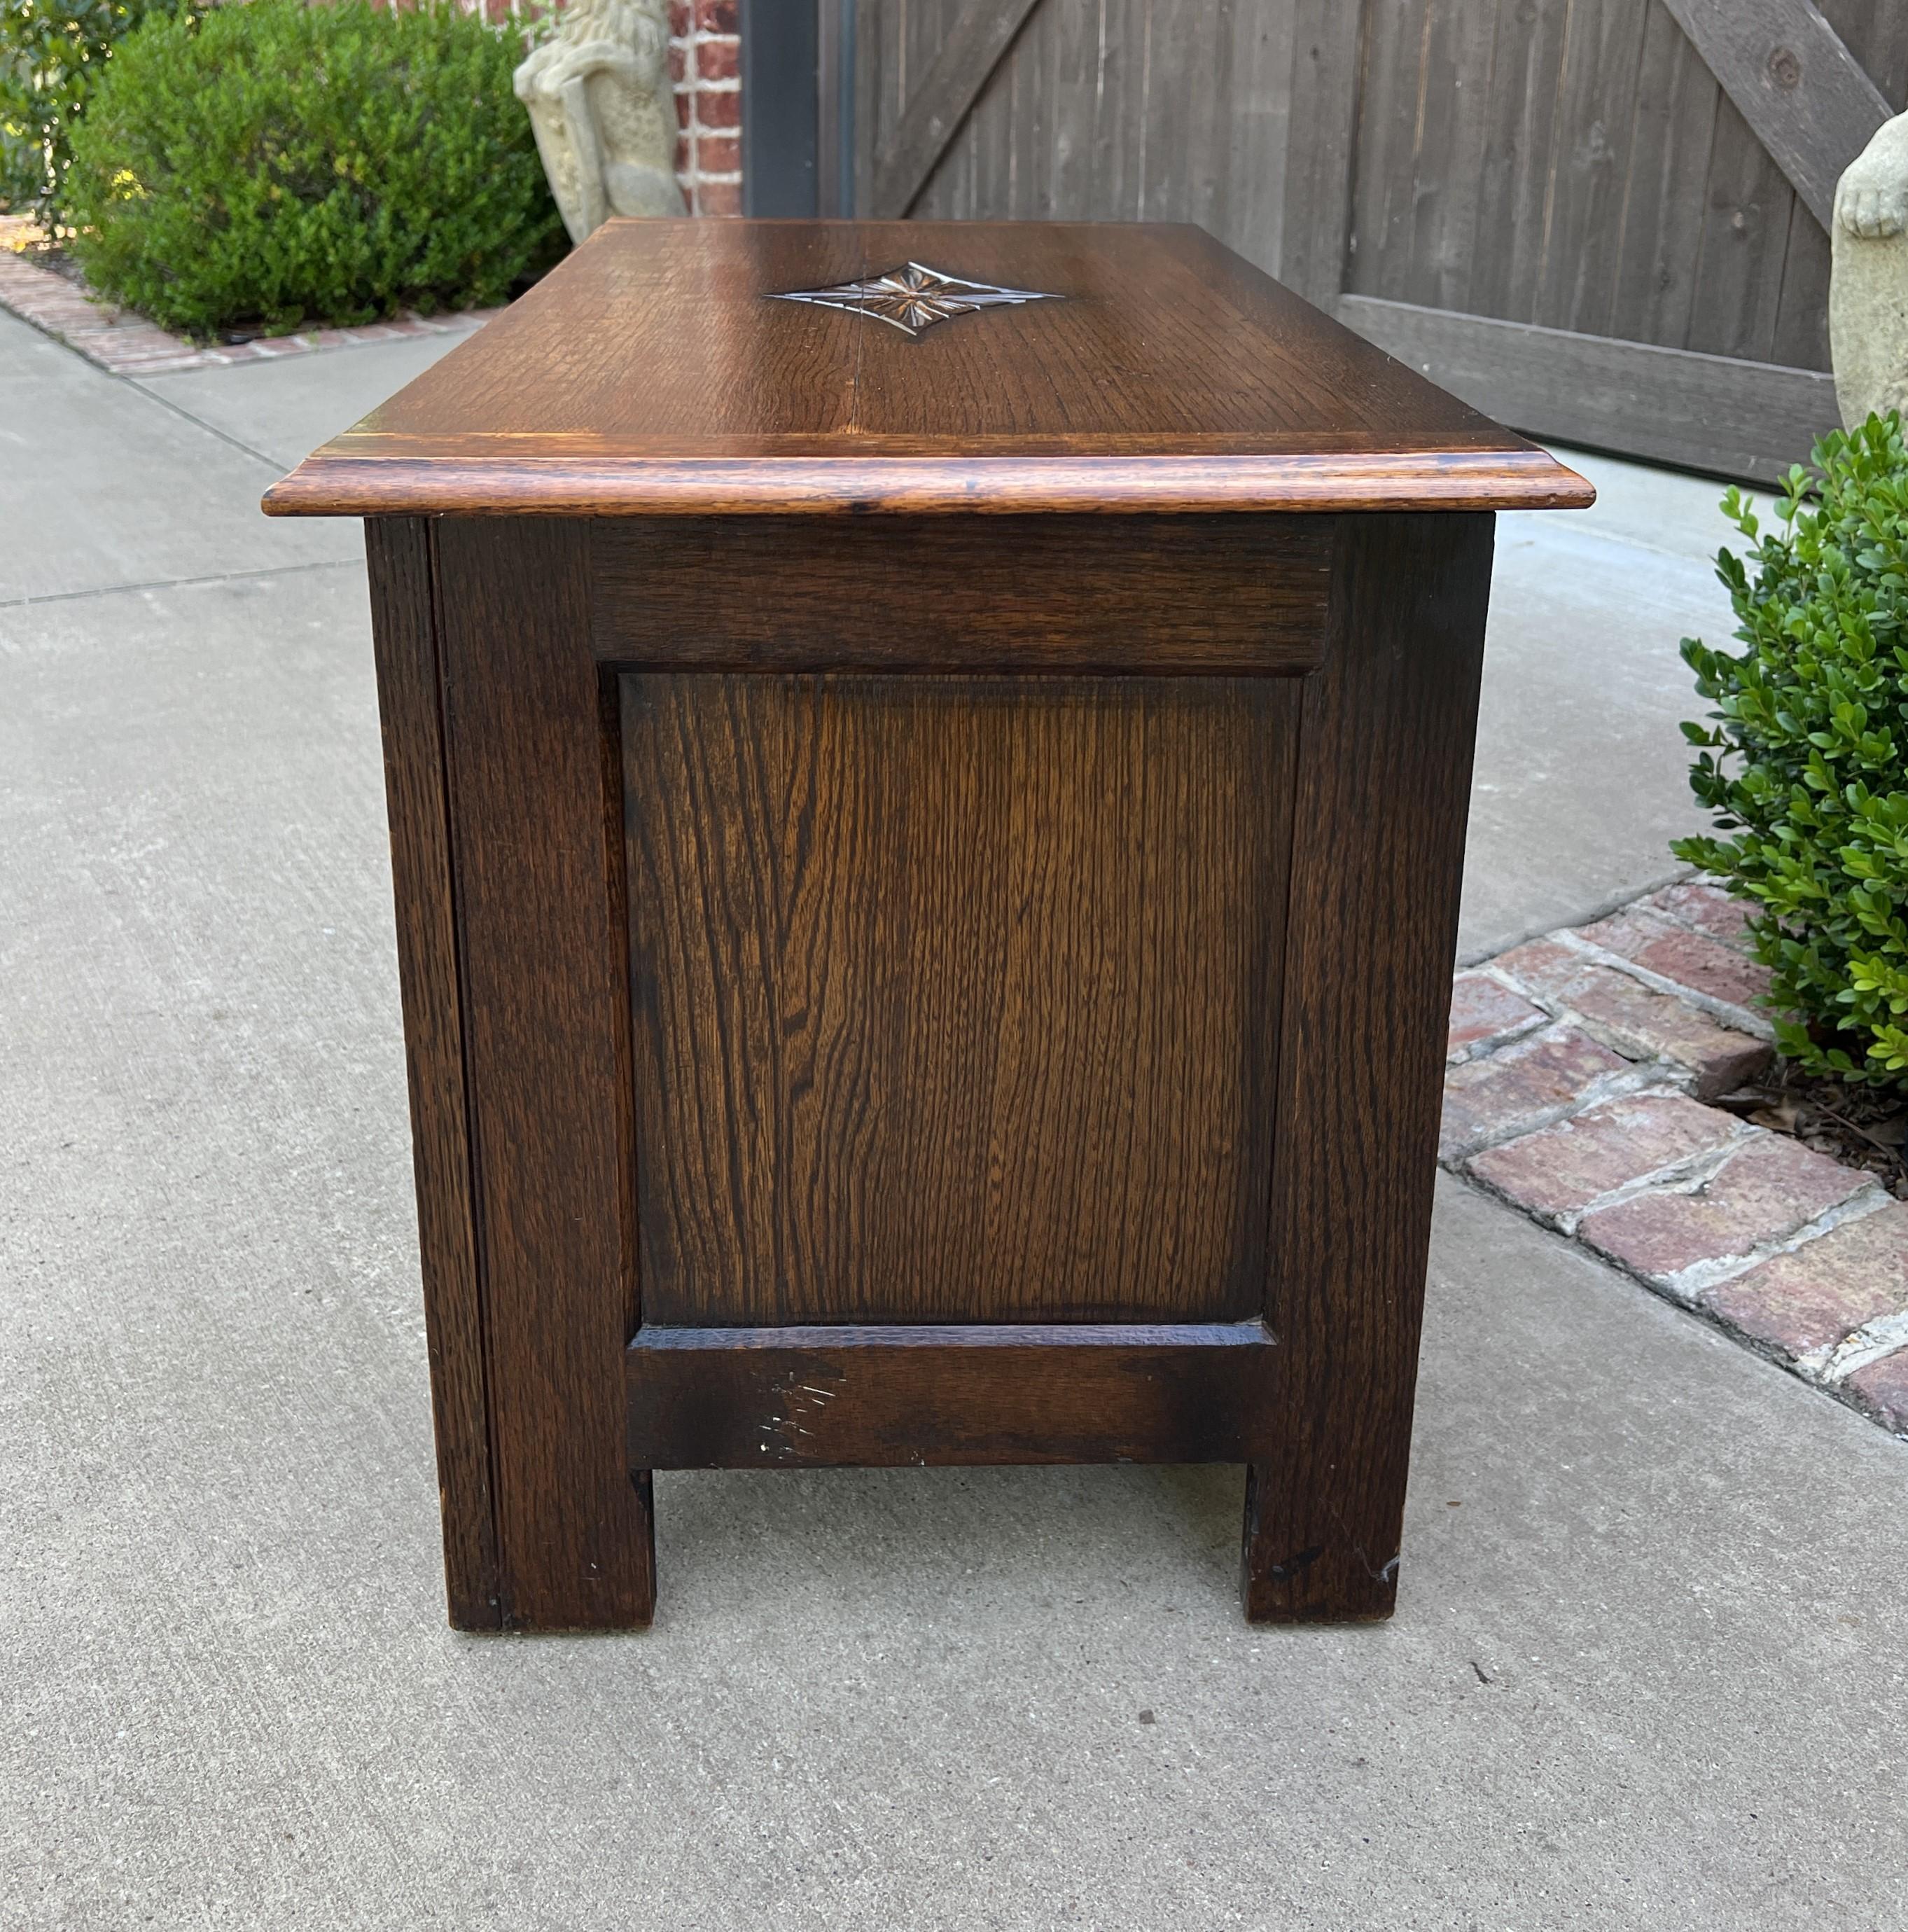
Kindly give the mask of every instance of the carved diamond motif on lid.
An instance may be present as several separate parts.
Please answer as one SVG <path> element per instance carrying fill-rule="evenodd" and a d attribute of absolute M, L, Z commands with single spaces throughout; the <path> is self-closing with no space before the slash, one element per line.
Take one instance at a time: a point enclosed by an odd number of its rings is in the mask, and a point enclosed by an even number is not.
<path fill-rule="evenodd" d="M 1062 298 L 1047 293 L 1001 287 L 951 276 L 911 261 L 882 275 L 822 289 L 777 293 L 770 298 L 836 308 L 885 322 L 914 338 L 939 322 L 978 310 Z"/>

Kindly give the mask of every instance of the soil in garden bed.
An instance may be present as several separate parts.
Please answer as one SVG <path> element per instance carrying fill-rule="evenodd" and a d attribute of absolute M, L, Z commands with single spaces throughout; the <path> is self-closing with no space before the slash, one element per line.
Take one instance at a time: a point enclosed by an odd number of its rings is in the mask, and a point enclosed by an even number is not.
<path fill-rule="evenodd" d="M 1808 1076 L 1787 1062 L 1778 1061 L 1764 1077 L 1719 1099 L 1714 1104 L 1758 1125 L 1790 1135 L 1809 1148 L 1849 1167 L 1867 1172 L 1898 1198 L 1908 1199 L 1908 1094 Z"/>

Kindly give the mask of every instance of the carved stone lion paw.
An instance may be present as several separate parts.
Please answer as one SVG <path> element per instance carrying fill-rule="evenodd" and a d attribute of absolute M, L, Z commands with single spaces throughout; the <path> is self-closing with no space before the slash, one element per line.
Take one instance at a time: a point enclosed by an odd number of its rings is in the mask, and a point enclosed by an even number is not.
<path fill-rule="evenodd" d="M 1908 231 L 1908 115 L 1885 124 L 1862 154 L 1844 173 L 1838 186 L 1834 208 L 1834 222 L 1847 234 L 1864 239 L 1888 239 Z"/>
<path fill-rule="evenodd" d="M 1834 208 L 1835 220 L 1850 234 L 1866 239 L 1886 239 L 1900 235 L 1908 229 L 1908 180 L 1873 184 L 1857 183 L 1845 176 L 1838 189 Z"/>

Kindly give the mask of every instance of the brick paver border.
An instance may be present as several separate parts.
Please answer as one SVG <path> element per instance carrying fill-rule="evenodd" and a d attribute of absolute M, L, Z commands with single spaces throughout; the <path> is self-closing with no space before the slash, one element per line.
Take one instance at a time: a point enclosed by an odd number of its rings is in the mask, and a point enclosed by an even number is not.
<path fill-rule="evenodd" d="M 359 326 L 321 328 L 238 344 L 202 346 L 170 333 L 139 315 L 92 298 L 80 286 L 8 248 L 0 247 L 0 306 L 63 343 L 110 374 L 128 376 L 272 361 L 320 350 L 418 337 L 470 334 L 500 310 L 472 310 L 429 317 L 408 313 L 396 319 Z"/>
<path fill-rule="evenodd" d="M 1908 1202 L 1895 1199 L 1871 1177 L 1708 1103 L 1761 1071 L 1772 1058 L 1768 1023 L 1757 1004 L 1768 978 L 1744 943 L 1744 908 L 1716 887 L 1693 880 L 1654 892 L 1596 922 L 1527 942 L 1456 976 L 1448 1042 L 1442 1164 L 1896 1433 L 1908 1437 Z"/>

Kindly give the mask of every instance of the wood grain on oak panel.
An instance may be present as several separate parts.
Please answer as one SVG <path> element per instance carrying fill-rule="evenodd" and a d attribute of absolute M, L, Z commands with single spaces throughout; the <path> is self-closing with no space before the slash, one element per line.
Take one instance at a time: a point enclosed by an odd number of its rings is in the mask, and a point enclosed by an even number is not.
<path fill-rule="evenodd" d="M 1277 679 L 625 674 L 622 689 L 644 1319 L 694 1325 L 873 1322 L 1234 1320 L 1257 1313 L 1264 1294 L 1279 936 L 1283 914 L 1297 682 Z"/>
<path fill-rule="evenodd" d="M 403 508 L 582 514 L 902 508 L 973 510 L 1004 493 L 1016 507 L 1244 508 L 1474 501 L 1478 507 L 1589 501 L 1581 479 L 1316 310 L 1196 229 L 1123 224 L 610 222 L 530 293 L 268 493 L 274 514 L 378 514 Z M 914 336 L 868 316 L 767 297 L 869 277 L 912 260 L 963 277 L 1061 297 L 956 316 Z"/>

